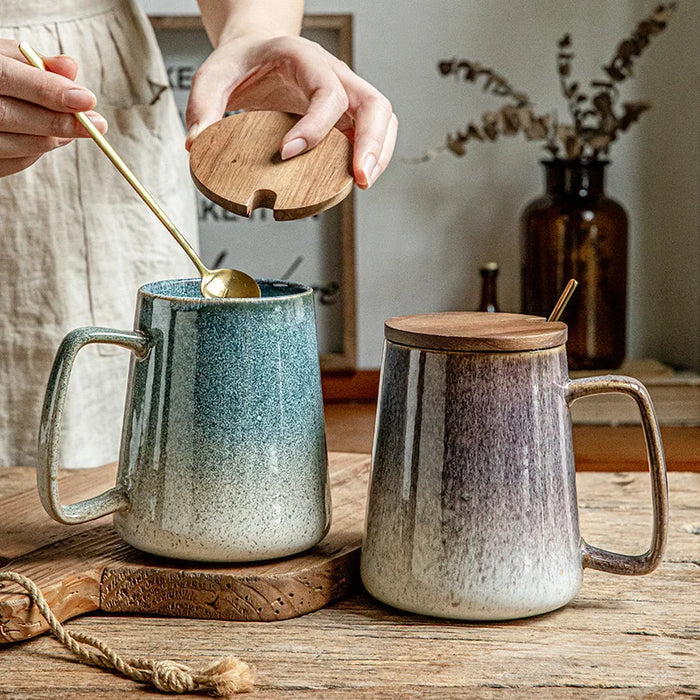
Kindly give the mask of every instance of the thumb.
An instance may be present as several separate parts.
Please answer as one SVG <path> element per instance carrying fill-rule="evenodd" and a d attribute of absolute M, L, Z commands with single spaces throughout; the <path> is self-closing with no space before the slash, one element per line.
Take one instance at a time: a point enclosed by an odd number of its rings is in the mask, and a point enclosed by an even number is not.
<path fill-rule="evenodd" d="M 193 141 L 204 129 L 222 118 L 226 108 L 231 87 L 230 76 L 222 73 L 214 66 L 210 68 L 205 61 L 193 78 L 185 115 L 186 124 L 188 131 L 185 146 L 188 152 Z"/>

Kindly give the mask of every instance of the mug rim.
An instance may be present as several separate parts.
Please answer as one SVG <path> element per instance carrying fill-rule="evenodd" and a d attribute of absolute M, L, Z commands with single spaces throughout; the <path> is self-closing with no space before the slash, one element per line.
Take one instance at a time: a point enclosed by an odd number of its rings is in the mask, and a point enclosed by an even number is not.
<path fill-rule="evenodd" d="M 195 282 L 199 290 L 200 278 L 196 277 L 176 278 L 152 281 L 144 284 L 138 289 L 138 296 L 194 305 L 209 304 L 251 304 L 284 301 L 295 299 L 300 299 L 313 294 L 313 288 L 304 284 L 287 280 L 281 280 L 269 278 L 255 279 L 259 285 L 283 286 L 296 291 L 286 294 L 256 297 L 213 298 L 200 296 L 196 297 L 182 296 L 165 293 L 159 293 L 148 288 L 169 283 L 173 285 L 185 282 Z"/>

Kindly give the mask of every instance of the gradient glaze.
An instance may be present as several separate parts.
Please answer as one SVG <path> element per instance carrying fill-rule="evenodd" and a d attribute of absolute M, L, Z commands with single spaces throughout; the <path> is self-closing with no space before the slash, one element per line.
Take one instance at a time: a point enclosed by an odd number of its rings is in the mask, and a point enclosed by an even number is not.
<path fill-rule="evenodd" d="M 331 522 L 324 421 L 312 290 L 287 282 L 261 281 L 262 299 L 202 299 L 197 279 L 151 283 L 139 290 L 135 328 L 149 338 L 151 349 L 145 359 L 132 358 L 123 429 L 118 485 L 128 493 L 129 509 L 115 514 L 115 529 L 131 545 L 154 554 L 203 561 L 247 561 L 279 557 L 305 550 L 322 540 Z"/>
<path fill-rule="evenodd" d="M 542 351 L 491 353 L 425 351 L 387 342 L 385 348 L 361 569 L 362 580 L 371 594 L 391 606 L 423 614 L 464 619 L 509 619 L 539 614 L 567 604 L 580 589 L 582 570 L 570 420 L 565 394 L 568 380 L 564 346 Z"/>

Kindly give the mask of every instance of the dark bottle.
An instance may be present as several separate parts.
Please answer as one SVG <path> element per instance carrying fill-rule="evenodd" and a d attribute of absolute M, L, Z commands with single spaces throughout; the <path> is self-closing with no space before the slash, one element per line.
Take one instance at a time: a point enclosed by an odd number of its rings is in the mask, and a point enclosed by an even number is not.
<path fill-rule="evenodd" d="M 577 279 L 580 284 L 561 318 L 568 326 L 567 354 L 570 368 L 617 368 L 625 357 L 627 261 L 627 217 L 622 205 L 606 196 L 604 189 L 604 178 L 607 161 L 574 161 L 554 160 L 544 161 L 546 188 L 545 194 L 528 205 L 522 216 L 522 296 L 524 313 L 548 317 L 570 277 Z"/>
<path fill-rule="evenodd" d="M 499 270 L 498 264 L 494 262 L 488 262 L 480 268 L 480 273 L 482 278 L 481 295 L 481 300 L 479 306 L 478 311 L 489 312 L 498 312 L 499 310 L 497 299 L 497 278 Z"/>

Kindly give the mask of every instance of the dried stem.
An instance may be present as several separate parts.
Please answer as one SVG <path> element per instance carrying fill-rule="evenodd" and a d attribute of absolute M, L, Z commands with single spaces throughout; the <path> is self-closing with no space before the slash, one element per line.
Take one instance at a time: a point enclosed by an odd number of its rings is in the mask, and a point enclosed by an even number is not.
<path fill-rule="evenodd" d="M 657 5 L 650 15 L 639 23 L 630 37 L 623 39 L 618 45 L 614 55 L 608 64 L 602 67 L 613 82 L 621 82 L 632 76 L 634 60 L 640 56 L 649 44 L 652 36 L 659 34 L 666 28 L 669 20 L 677 8 L 677 2 L 673 1 Z"/>
<path fill-rule="evenodd" d="M 443 76 L 452 75 L 467 82 L 477 83 L 480 78 L 484 78 L 483 90 L 499 97 L 504 97 L 512 99 L 518 107 L 530 105 L 530 100 L 525 93 L 515 91 L 508 81 L 492 69 L 475 62 L 464 60 L 451 59 L 442 61 L 438 64 L 438 69 Z"/>
<path fill-rule="evenodd" d="M 579 82 L 569 80 L 571 77 L 574 54 L 571 50 L 572 44 L 571 36 L 567 33 L 558 41 L 557 64 L 557 70 L 559 77 L 560 89 L 567 102 L 568 109 L 574 122 L 574 126 L 577 131 L 580 127 L 582 118 L 582 104 L 587 100 L 587 96 L 579 91 Z"/>
<path fill-rule="evenodd" d="M 554 115 L 546 114 L 537 115 L 527 94 L 514 89 L 507 79 L 491 68 L 472 61 L 453 59 L 441 61 L 438 66 L 440 74 L 476 84 L 482 82 L 484 91 L 509 102 L 498 110 L 485 112 L 479 120 L 469 122 L 463 130 L 448 134 L 444 146 L 429 151 L 417 160 L 430 160 L 446 149 L 459 156 L 466 155 L 466 145 L 470 140 L 495 141 L 500 136 L 524 135 L 526 139 L 545 141 L 544 148 L 554 157 L 561 157 L 562 152 L 567 159 L 594 158 L 609 151 L 610 145 L 648 110 L 651 104 L 642 101 L 622 103 L 621 108 L 617 107 L 620 96 L 616 85 L 631 77 L 634 62 L 648 46 L 652 37 L 663 31 L 676 8 L 676 1 L 670 1 L 656 6 L 649 16 L 640 22 L 630 36 L 619 43 L 610 62 L 602 67 L 608 79 L 589 81 L 589 91 L 583 92 L 578 81 L 572 80 L 573 56 L 571 35 L 567 33 L 557 43 L 557 69 L 560 87 L 573 123 L 560 125 Z"/>

